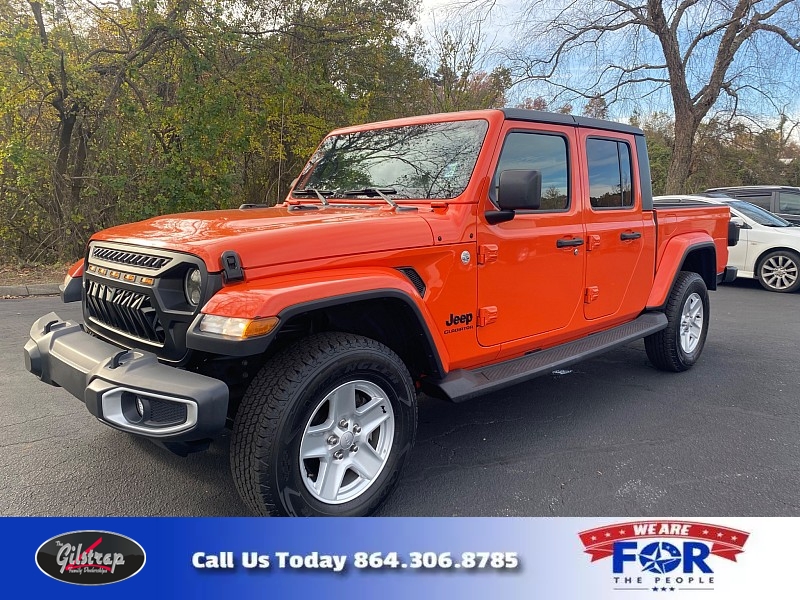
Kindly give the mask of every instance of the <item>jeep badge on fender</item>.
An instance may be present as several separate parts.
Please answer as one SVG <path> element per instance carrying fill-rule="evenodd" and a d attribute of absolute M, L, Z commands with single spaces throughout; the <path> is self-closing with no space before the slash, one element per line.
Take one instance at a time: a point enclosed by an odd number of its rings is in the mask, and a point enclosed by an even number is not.
<path fill-rule="evenodd" d="M 464 324 L 468 325 L 472 322 L 473 318 L 473 314 L 469 313 L 460 315 L 455 315 L 451 313 L 448 320 L 445 324 L 446 327 L 450 327 L 454 325 Z"/>

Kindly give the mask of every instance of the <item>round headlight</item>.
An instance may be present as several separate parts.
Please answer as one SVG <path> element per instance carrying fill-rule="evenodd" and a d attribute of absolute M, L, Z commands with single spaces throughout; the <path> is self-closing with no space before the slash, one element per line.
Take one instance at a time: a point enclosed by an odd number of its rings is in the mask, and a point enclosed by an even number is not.
<path fill-rule="evenodd" d="M 196 306 L 199 304 L 201 297 L 201 275 L 199 270 L 195 268 L 186 273 L 184 287 L 185 296 L 190 305 Z"/>

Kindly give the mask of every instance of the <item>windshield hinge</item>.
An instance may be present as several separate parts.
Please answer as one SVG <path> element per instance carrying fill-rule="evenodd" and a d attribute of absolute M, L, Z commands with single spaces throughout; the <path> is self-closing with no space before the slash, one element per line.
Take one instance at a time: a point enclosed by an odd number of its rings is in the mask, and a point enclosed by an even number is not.
<path fill-rule="evenodd" d="M 236 282 L 244 280 L 244 274 L 240 258 L 237 252 L 233 251 L 224 251 L 221 255 L 220 259 L 223 271 L 223 276 L 226 283 Z"/>

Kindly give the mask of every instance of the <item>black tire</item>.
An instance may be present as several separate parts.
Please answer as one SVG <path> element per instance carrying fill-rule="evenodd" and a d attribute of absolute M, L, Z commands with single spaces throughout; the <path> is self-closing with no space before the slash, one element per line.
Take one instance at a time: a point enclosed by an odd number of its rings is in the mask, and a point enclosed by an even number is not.
<path fill-rule="evenodd" d="M 417 421 L 416 393 L 409 372 L 400 358 L 386 346 L 372 339 L 346 333 L 326 332 L 305 338 L 268 361 L 254 379 L 243 397 L 234 422 L 231 445 L 231 468 L 237 490 L 248 507 L 257 515 L 320 516 L 365 516 L 371 514 L 382 504 L 398 481 L 415 440 Z M 390 401 L 394 419 L 393 438 L 383 468 L 362 494 L 352 500 L 337 504 L 323 502 L 310 493 L 302 477 L 309 477 L 300 456 L 300 446 L 304 432 L 321 400 L 338 387 L 353 380 L 369 381 L 380 387 Z"/>
<path fill-rule="evenodd" d="M 783 293 L 789 293 L 797 291 L 800 286 L 800 256 L 791 250 L 775 250 L 765 255 L 759 260 L 756 272 L 759 283 L 768 291 Z"/>
<path fill-rule="evenodd" d="M 665 311 L 668 321 L 666 328 L 645 338 L 645 349 L 650 362 L 660 370 L 675 372 L 686 371 L 694 365 L 702 352 L 707 335 L 710 315 L 708 293 L 704 280 L 698 273 L 683 271 L 678 276 L 668 298 Z M 694 293 L 702 300 L 702 323 L 701 332 L 694 347 L 688 352 L 681 346 L 681 336 L 682 318 L 685 306 Z"/>

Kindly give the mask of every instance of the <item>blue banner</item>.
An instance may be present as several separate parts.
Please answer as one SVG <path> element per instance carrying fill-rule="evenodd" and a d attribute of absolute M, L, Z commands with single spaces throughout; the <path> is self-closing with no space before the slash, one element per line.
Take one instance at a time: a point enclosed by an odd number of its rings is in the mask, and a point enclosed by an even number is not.
<path fill-rule="evenodd" d="M 662 597 L 793 598 L 790 564 L 795 564 L 789 544 L 800 528 L 794 519 L 681 519 L 403 518 L 350 519 L 164 518 L 4 518 L 0 522 L 7 555 L 14 555 L 13 570 L 25 583 L 26 597 L 88 598 L 305 598 L 309 597 L 401 599 L 418 598 L 657 598 Z"/>

